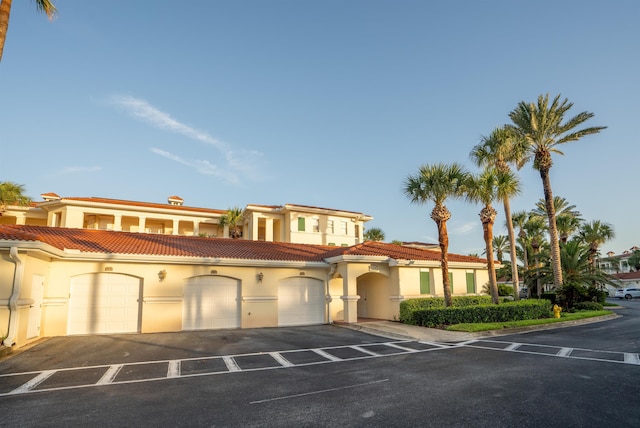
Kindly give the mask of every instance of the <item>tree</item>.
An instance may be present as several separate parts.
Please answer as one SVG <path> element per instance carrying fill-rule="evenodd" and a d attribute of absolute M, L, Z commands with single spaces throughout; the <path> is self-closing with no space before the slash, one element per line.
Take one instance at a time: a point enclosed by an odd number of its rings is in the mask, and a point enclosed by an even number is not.
<path fill-rule="evenodd" d="M 597 256 L 598 250 L 601 245 L 615 237 L 615 233 L 612 226 L 608 223 L 604 223 L 598 220 L 593 220 L 595 221 L 588 222 L 582 225 L 579 236 L 582 241 L 589 246 L 589 260 L 594 269 L 595 269 L 597 262 Z"/>
<path fill-rule="evenodd" d="M 498 262 L 502 264 L 503 262 L 503 253 L 509 253 L 510 250 L 508 237 L 504 235 L 498 235 L 493 238 L 492 248 L 496 255 Z"/>
<path fill-rule="evenodd" d="M 441 267 L 443 283 L 445 306 L 452 306 L 451 288 L 448 271 L 448 235 L 446 223 L 450 218 L 451 214 L 445 205 L 445 201 L 449 198 L 461 198 L 464 194 L 464 186 L 469 174 L 462 166 L 456 163 L 450 164 L 437 163 L 439 164 L 425 165 L 421 166 L 417 174 L 408 176 L 404 183 L 404 193 L 413 203 L 422 204 L 433 202 L 435 206 L 431 212 L 431 218 L 437 224 L 439 244 L 441 252 Z"/>
<path fill-rule="evenodd" d="M 513 173 L 509 170 L 502 172 L 494 168 L 486 168 L 482 173 L 476 176 L 470 174 L 466 188 L 466 198 L 472 202 L 482 203 L 484 205 L 480 213 L 480 219 L 483 226 L 483 231 L 485 243 L 485 251 L 489 273 L 489 287 L 491 291 L 492 300 L 494 304 L 499 304 L 499 295 L 497 285 L 494 260 L 493 259 L 493 228 L 497 212 L 492 205 L 493 201 L 498 200 L 502 200 L 506 196 L 513 196 L 514 192 L 519 191 L 519 185 L 517 179 Z"/>
<path fill-rule="evenodd" d="M 364 236 L 365 241 L 384 241 L 385 237 L 385 235 L 382 229 L 378 228 L 371 228 L 367 230 L 366 229 Z"/>
<path fill-rule="evenodd" d="M 5 211 L 8 205 L 17 205 L 26 206 L 31 203 L 31 199 L 25 195 L 25 186 L 9 181 L 0 182 L 0 218 Z"/>
<path fill-rule="evenodd" d="M 229 233 L 230 237 L 234 239 L 242 237 L 242 230 L 241 228 L 243 216 L 243 210 L 238 207 L 234 207 L 228 209 L 225 214 L 221 217 L 220 222 L 221 226 L 229 228 Z"/>
<path fill-rule="evenodd" d="M 563 284 L 558 234 L 553 203 L 553 196 L 550 179 L 550 170 L 553 164 L 552 153 L 563 155 L 557 146 L 577 140 L 587 135 L 598 133 L 607 127 L 589 127 L 578 130 L 576 128 L 594 116 L 591 112 L 581 112 L 565 121 L 565 114 L 574 106 L 566 98 L 561 101 L 559 94 L 549 103 L 549 94 L 544 96 L 540 95 L 536 103 L 520 102 L 514 110 L 510 112 L 509 116 L 513 124 L 512 129 L 528 146 L 527 158 L 533 158 L 533 168 L 538 170 L 542 181 L 545 202 L 548 219 L 554 283 L 556 289 Z"/>
<path fill-rule="evenodd" d="M 545 222 L 543 218 L 535 215 L 529 215 L 528 219 L 524 225 L 524 229 L 526 232 L 527 239 L 526 244 L 530 246 L 532 250 L 533 262 L 536 275 L 535 279 L 537 294 L 539 298 L 542 293 L 542 286 L 539 273 L 540 265 L 540 256 L 541 250 L 545 244 L 545 240 L 544 236 L 547 229 Z"/>
<path fill-rule="evenodd" d="M 12 0 L 0 0 L 0 62 L 2 59 L 2 55 L 8 29 Z M 36 0 L 35 2 L 38 10 L 45 13 L 51 21 L 57 14 L 57 10 L 53 3 L 49 0 Z"/>
<path fill-rule="evenodd" d="M 471 159 L 477 166 L 485 168 L 494 166 L 497 170 L 505 173 L 511 170 L 510 165 L 514 165 L 518 170 L 523 166 L 527 147 L 524 139 L 518 138 L 513 129 L 507 126 L 503 126 L 494 129 L 489 136 L 482 136 L 480 143 L 473 148 L 470 154 Z M 511 258 L 512 274 L 512 281 L 514 292 L 514 299 L 519 301 L 519 280 L 516 255 L 516 238 L 513 226 L 510 204 L 510 196 L 499 199 L 503 202 L 503 207 L 505 215 L 510 247 L 509 253 Z"/>
<path fill-rule="evenodd" d="M 640 250 L 635 250 L 632 254 L 628 259 L 628 264 L 629 266 L 637 271 L 640 271 Z M 619 269 L 619 263 L 615 266 L 617 266 L 616 271 L 620 270 Z"/>
<path fill-rule="evenodd" d="M 559 236 L 560 241 L 562 244 L 566 244 L 570 236 L 574 234 L 580 227 L 582 223 L 581 219 L 572 215 L 568 214 L 562 214 L 556 216 L 556 224 Z"/>
<path fill-rule="evenodd" d="M 576 206 L 569 203 L 564 197 L 554 196 L 552 202 L 556 216 L 567 215 L 578 218 L 582 216 L 580 212 L 576 210 Z M 548 217 L 545 199 L 540 199 L 536 204 L 535 208 L 532 211 L 533 214 L 538 215 L 542 217 Z"/>

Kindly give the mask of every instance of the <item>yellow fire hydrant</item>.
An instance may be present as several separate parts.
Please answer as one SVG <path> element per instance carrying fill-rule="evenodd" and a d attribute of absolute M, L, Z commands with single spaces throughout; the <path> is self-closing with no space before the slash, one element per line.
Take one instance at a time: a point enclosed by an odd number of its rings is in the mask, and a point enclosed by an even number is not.
<path fill-rule="evenodd" d="M 556 304 L 554 304 L 553 308 L 554 318 L 559 318 L 561 317 L 560 314 L 562 310 L 563 309 Z"/>

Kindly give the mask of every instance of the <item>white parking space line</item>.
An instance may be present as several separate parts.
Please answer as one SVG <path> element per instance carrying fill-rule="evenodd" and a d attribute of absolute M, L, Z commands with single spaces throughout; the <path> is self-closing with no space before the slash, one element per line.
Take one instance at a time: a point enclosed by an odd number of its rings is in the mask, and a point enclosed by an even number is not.
<path fill-rule="evenodd" d="M 234 358 L 229 356 L 224 356 L 222 358 L 229 372 L 236 372 L 241 371 L 241 370 Z"/>
<path fill-rule="evenodd" d="M 269 355 L 273 358 L 280 364 L 284 367 L 291 367 L 295 365 L 292 363 L 280 354 L 281 353 L 275 352 L 270 352 Z"/>
<path fill-rule="evenodd" d="M 342 361 L 342 359 L 338 357 L 333 355 L 326 352 L 321 349 L 312 349 L 310 350 L 325 358 L 332 361 Z"/>
<path fill-rule="evenodd" d="M 556 356 L 563 357 L 569 357 L 573 350 L 573 348 L 562 347 L 556 354 Z"/>
<path fill-rule="evenodd" d="M 384 344 L 404 351 L 409 352 L 418 352 L 418 350 L 406 347 L 404 347 L 394 343 L 386 343 Z"/>
<path fill-rule="evenodd" d="M 520 343 L 512 343 L 512 344 L 508 346 L 508 347 L 504 349 L 508 351 L 513 351 L 519 348 L 519 347 L 523 345 Z"/>
<path fill-rule="evenodd" d="M 361 346 L 353 345 L 354 346 L 350 346 L 350 348 L 363 353 L 373 356 L 377 356 L 381 355 L 377 353 L 362 347 Z"/>
<path fill-rule="evenodd" d="M 97 385 L 103 385 L 112 383 L 113 380 L 117 375 L 124 365 L 120 364 L 118 365 L 113 365 L 109 367 L 109 368 L 101 378 L 96 384 Z"/>
<path fill-rule="evenodd" d="M 624 359 L 625 363 L 631 364 L 640 365 L 640 358 L 639 354 L 631 353 L 625 353 L 624 355 Z"/>
<path fill-rule="evenodd" d="M 179 377 L 181 372 L 181 361 L 179 360 L 171 360 L 173 361 L 169 361 L 167 376 L 168 378 Z"/>
<path fill-rule="evenodd" d="M 37 386 L 43 382 L 57 371 L 55 370 L 47 370 L 49 371 L 44 371 L 34 378 L 17 388 L 10 392 L 9 395 L 25 393 L 30 391 Z"/>

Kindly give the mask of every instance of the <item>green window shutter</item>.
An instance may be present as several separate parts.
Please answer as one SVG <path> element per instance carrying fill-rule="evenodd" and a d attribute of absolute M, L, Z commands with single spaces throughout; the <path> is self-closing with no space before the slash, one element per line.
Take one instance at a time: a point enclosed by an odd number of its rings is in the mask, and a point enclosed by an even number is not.
<path fill-rule="evenodd" d="M 466 277 L 467 293 L 471 294 L 476 292 L 475 281 L 475 276 L 473 272 L 468 272 L 466 273 Z"/>
<path fill-rule="evenodd" d="M 298 231 L 305 231 L 305 218 L 303 217 L 299 217 L 298 220 Z"/>
<path fill-rule="evenodd" d="M 450 285 L 450 290 L 452 295 L 454 292 L 453 274 L 454 273 L 450 273 L 452 272 L 448 273 Z"/>
<path fill-rule="evenodd" d="M 430 279 L 430 272 L 426 271 L 428 272 L 420 272 L 420 294 L 431 294 Z"/>

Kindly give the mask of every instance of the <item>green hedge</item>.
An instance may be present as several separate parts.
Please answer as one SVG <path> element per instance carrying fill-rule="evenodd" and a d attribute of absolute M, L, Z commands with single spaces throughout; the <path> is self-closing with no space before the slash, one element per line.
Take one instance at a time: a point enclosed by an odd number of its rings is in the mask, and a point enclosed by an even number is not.
<path fill-rule="evenodd" d="M 408 299 L 400 302 L 400 322 L 407 322 L 412 318 L 414 311 L 438 308 L 444 308 L 444 297 L 434 297 L 432 298 L 422 298 Z M 479 296 L 456 296 L 452 297 L 453 307 L 475 306 L 483 304 L 491 304 L 491 296 L 481 295 Z"/>
<path fill-rule="evenodd" d="M 422 309 L 414 310 L 411 314 L 405 313 L 402 321 L 408 324 L 430 327 L 435 327 L 463 323 L 473 323 L 506 322 L 533 319 L 547 318 L 551 316 L 552 304 L 547 300 L 525 300 L 516 302 L 507 302 L 499 305 L 491 304 L 482 304 L 470 306 L 435 307 L 428 309 Z"/>

